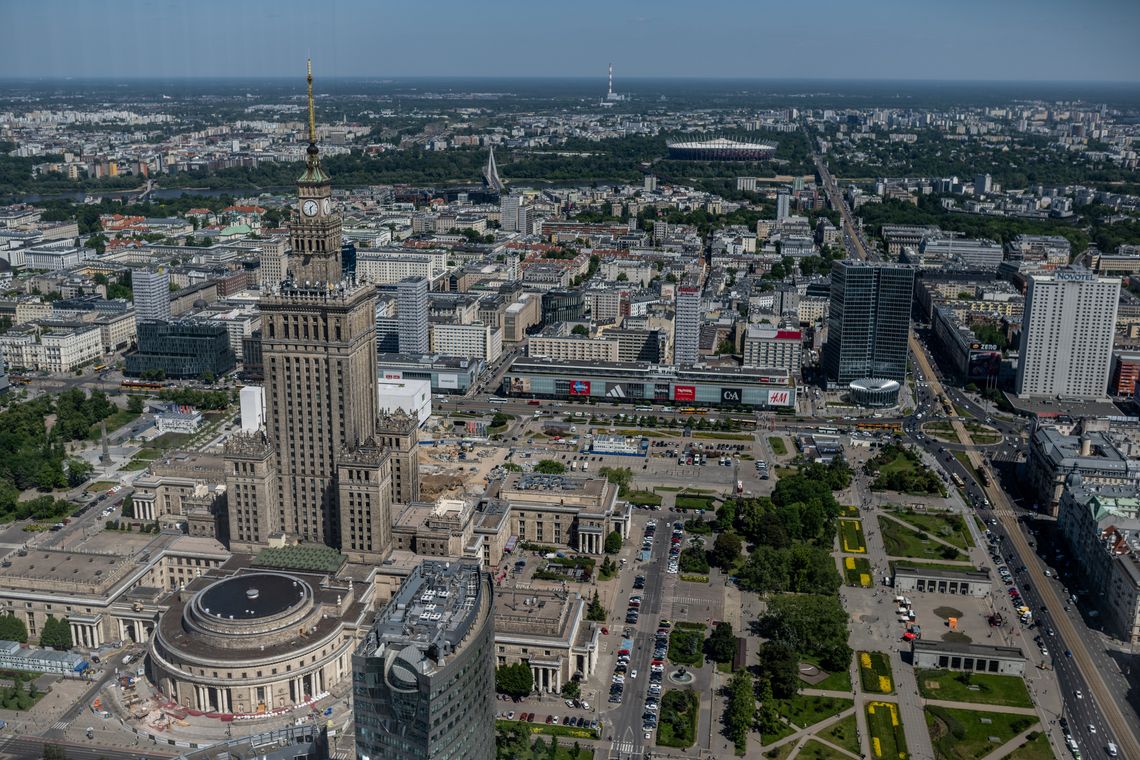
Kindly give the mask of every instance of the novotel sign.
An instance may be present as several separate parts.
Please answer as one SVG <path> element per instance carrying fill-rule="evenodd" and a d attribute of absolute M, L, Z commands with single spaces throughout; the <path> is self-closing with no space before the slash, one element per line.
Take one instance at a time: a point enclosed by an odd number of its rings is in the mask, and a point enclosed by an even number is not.
<path fill-rule="evenodd" d="M 1092 281 L 1096 280 L 1096 275 L 1089 272 L 1057 271 L 1053 275 L 1054 281 Z"/>

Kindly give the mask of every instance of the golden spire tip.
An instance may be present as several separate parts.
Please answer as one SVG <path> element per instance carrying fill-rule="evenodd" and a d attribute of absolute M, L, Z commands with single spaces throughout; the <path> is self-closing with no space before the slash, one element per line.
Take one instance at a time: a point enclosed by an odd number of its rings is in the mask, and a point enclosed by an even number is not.
<path fill-rule="evenodd" d="M 313 92 L 313 82 L 311 58 L 307 60 L 308 109 L 309 144 L 315 144 L 315 118 Z"/>

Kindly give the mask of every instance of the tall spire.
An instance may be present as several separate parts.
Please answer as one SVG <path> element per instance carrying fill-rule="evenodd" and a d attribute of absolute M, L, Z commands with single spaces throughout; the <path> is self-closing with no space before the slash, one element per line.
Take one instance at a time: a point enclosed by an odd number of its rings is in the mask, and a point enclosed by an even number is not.
<path fill-rule="evenodd" d="M 320 165 L 319 150 L 316 144 L 315 113 L 313 90 L 313 80 L 311 59 L 307 60 L 308 136 L 309 142 L 306 152 L 306 170 L 298 181 L 302 183 L 314 184 L 327 183 L 329 179 L 328 175 L 322 170 Z"/>
<path fill-rule="evenodd" d="M 308 132 L 310 145 L 315 145 L 316 141 L 315 124 L 315 114 L 313 92 L 313 78 L 311 57 L 307 61 L 307 77 L 308 99 Z"/>

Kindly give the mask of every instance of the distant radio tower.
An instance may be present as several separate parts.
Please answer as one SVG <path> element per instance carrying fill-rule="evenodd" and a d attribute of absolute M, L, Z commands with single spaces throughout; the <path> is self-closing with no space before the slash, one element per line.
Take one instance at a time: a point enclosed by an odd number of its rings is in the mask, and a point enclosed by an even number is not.
<path fill-rule="evenodd" d="M 613 87 L 613 66 L 611 62 L 608 67 L 608 84 L 607 93 L 601 104 L 603 107 L 611 107 L 615 102 L 625 100 L 624 96 L 615 93 Z"/>

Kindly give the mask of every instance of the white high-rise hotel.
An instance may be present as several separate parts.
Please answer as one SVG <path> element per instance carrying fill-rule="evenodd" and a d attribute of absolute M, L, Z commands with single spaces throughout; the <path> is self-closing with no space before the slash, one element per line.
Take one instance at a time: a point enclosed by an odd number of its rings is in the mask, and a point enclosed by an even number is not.
<path fill-rule="evenodd" d="M 1120 278 L 1100 277 L 1081 267 L 1065 267 L 1051 274 L 1034 275 L 1029 278 L 1025 304 L 1016 387 L 1019 396 L 1043 396 L 1082 399 L 1096 399 L 1106 397 L 1121 282 Z"/>

